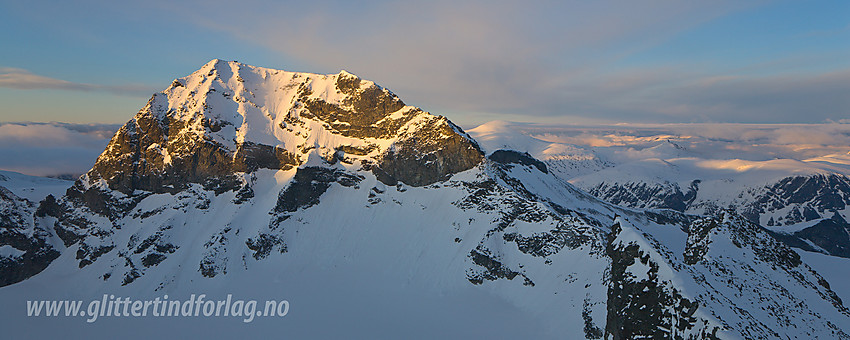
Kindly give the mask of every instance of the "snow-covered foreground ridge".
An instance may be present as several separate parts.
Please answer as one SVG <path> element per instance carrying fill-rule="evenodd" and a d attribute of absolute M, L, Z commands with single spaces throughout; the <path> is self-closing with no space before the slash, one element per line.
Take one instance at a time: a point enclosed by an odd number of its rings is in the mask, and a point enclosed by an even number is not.
<path fill-rule="evenodd" d="M 319 337 L 413 337 L 526 336 L 552 338 L 713 338 L 849 338 L 850 314 L 826 281 L 793 252 L 756 225 L 729 211 L 713 219 L 671 211 L 627 209 L 608 204 L 578 190 L 537 159 L 507 147 L 484 151 L 480 144 L 448 120 L 407 105 L 388 90 L 343 71 L 335 75 L 294 73 L 214 60 L 191 75 L 175 80 L 117 132 L 94 166 L 62 195 L 51 195 L 36 203 L 8 190 L 0 192 L 3 216 L 3 248 L 2 264 L 9 272 L 36 271 L 24 257 L 37 258 L 50 266 L 34 276 L 0 289 L 1 318 L 12 322 L 12 335 L 50 335 L 60 324 L 63 331 L 83 329 L 105 338 L 118 329 L 132 329 L 142 336 L 157 334 L 158 325 L 175 328 L 172 335 L 201 331 L 220 336 L 255 333 Z M 238 328 L 225 321 L 186 321 L 189 326 L 159 319 L 101 320 L 92 326 L 78 319 L 25 318 L 25 299 L 97 299 L 105 293 L 141 299 L 165 294 L 183 298 L 196 292 L 220 297 L 230 293 L 289 300 L 292 307 L 285 319 L 263 320 Z"/>

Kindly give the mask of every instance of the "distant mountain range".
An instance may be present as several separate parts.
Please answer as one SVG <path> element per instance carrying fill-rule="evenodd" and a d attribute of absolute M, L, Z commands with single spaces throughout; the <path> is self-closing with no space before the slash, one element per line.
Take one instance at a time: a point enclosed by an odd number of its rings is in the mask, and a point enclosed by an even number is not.
<path fill-rule="evenodd" d="M 519 150 L 526 150 L 549 166 L 555 174 L 598 198 L 625 207 L 647 209 L 668 209 L 691 214 L 713 216 L 730 209 L 750 221 L 764 227 L 781 240 L 794 247 L 844 257 L 850 256 L 850 225 L 846 224 L 847 207 L 850 202 L 849 154 L 837 154 L 802 160 L 787 158 L 752 160 L 737 158 L 724 158 L 723 150 L 713 151 L 699 145 L 710 141 L 684 141 L 702 148 L 695 151 L 676 142 L 674 136 L 660 134 L 656 137 L 650 135 L 637 142 L 627 142 L 621 145 L 595 147 L 546 141 L 521 132 L 522 125 L 506 122 L 491 122 L 470 131 L 472 135 L 486 144 L 492 142 Z"/>

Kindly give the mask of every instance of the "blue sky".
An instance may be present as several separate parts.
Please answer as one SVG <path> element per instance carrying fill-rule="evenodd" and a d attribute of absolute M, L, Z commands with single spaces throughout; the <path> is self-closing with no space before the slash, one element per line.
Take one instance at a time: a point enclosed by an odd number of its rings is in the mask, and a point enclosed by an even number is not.
<path fill-rule="evenodd" d="M 0 6 L 0 96 L 0 121 L 55 121 L 81 123 L 122 123 L 146 103 L 147 97 L 216 57 L 254 65 L 296 71 L 334 74 L 342 68 L 392 89 L 407 102 L 468 126 L 496 119 L 558 124 L 636 122 L 817 123 L 850 119 L 850 1 L 562 1 L 514 2 L 488 1 L 372 2 L 148 1 L 135 3 L 118 1 L 1 1 Z"/>

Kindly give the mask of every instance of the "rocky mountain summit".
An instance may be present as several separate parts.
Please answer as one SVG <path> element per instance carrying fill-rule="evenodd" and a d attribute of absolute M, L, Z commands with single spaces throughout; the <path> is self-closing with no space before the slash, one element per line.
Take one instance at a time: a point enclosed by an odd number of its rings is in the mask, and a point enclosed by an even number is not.
<path fill-rule="evenodd" d="M 672 210 L 630 209 L 604 202 L 580 190 L 555 174 L 566 169 L 534 158 L 530 153 L 503 145 L 495 148 L 483 146 L 447 119 L 407 105 L 388 90 L 344 71 L 334 75 L 287 72 L 215 59 L 156 95 L 114 137 L 92 168 L 62 195 L 49 195 L 36 206 L 3 195 L 10 229 L 27 226 L 45 242 L 27 247 L 46 250 L 47 270 L 22 271 L 7 283 L 28 279 L 0 290 L 0 304 L 59 279 L 68 293 L 96 296 L 106 290 L 129 294 L 188 294 L 199 288 L 212 295 L 237 286 L 268 293 L 282 290 L 308 292 L 295 297 L 303 306 L 329 312 L 365 298 L 371 304 L 398 290 L 404 298 L 423 295 L 426 302 L 388 301 L 385 308 L 347 313 L 343 319 L 372 328 L 387 327 L 382 318 L 404 316 L 424 308 L 428 317 L 438 317 L 460 307 L 473 312 L 451 316 L 451 323 L 483 317 L 488 327 L 507 332 L 517 329 L 500 311 L 515 309 L 536 327 L 519 327 L 542 337 L 629 338 L 731 338 L 810 337 L 850 338 L 850 313 L 827 281 L 803 262 L 798 254 L 732 209 L 707 217 Z M 328 317 L 309 313 L 286 331 L 314 332 Z M 39 321 L 5 313 L 0 318 L 18 318 L 23 324 Z M 448 307 L 428 304 L 449 294 Z M 481 327 L 471 323 L 464 325 L 472 334 Z M 316 294 L 309 293 L 316 284 L 325 288 Z"/>
<path fill-rule="evenodd" d="M 196 183 L 222 190 L 235 190 L 240 185 L 233 173 L 250 173 L 260 169 L 287 169 L 305 164 L 310 157 L 319 157 L 329 162 L 362 160 L 386 182 L 402 181 L 419 186 L 446 179 L 447 175 L 471 168 L 479 162 L 482 156 L 475 143 L 445 117 L 435 117 L 415 107 L 407 106 L 391 92 L 344 71 L 336 75 L 320 75 L 279 71 L 218 60 L 213 60 L 190 76 L 175 80 L 168 89 L 154 95 L 139 113 L 119 130 L 87 176 L 87 184 L 103 179 L 109 188 L 127 194 L 140 190 L 155 192 L 184 189 L 188 183 Z"/>

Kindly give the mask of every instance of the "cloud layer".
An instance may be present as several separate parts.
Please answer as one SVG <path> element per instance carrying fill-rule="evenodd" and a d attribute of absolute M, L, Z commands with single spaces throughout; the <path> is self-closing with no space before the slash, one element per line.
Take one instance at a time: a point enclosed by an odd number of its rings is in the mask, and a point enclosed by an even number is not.
<path fill-rule="evenodd" d="M 99 155 L 103 151 L 111 136 L 117 129 L 118 125 L 81 125 L 61 123 L 5 123 L 0 125 L 0 169 L 19 172 L 31 175 L 42 176 L 77 175 L 84 173 L 90 169 Z"/>
<path fill-rule="evenodd" d="M 560 126 L 513 123 L 515 129 L 549 142 L 565 143 L 594 148 L 618 148 L 625 151 L 621 154 L 628 159 L 631 155 L 639 156 L 640 151 L 669 141 L 686 148 L 706 158 L 729 159 L 741 159 L 753 161 L 764 161 L 778 158 L 800 160 L 829 157 L 850 161 L 850 124 L 833 123 L 821 124 L 739 124 L 717 123 L 679 124 L 631 124 L 580 126 Z"/>

